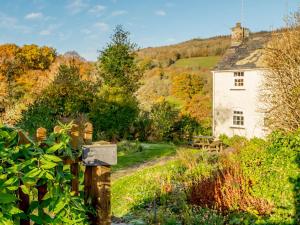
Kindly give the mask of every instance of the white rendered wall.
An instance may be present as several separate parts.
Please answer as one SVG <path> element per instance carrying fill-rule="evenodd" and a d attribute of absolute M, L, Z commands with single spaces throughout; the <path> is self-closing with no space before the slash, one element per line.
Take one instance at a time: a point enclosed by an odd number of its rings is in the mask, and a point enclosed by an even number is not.
<path fill-rule="evenodd" d="M 238 135 L 248 137 L 246 138 L 260 137 L 262 138 L 266 136 L 267 132 L 263 125 L 264 121 L 264 118 L 259 101 L 259 92 L 263 76 L 263 70 L 243 70 L 235 72 L 244 72 L 244 87 L 237 90 L 234 86 L 234 71 L 225 71 L 219 72 L 217 71 L 213 72 L 213 135 L 217 137 L 222 134 L 230 136 Z M 233 110 L 242 110 L 244 113 L 244 127 L 233 126 Z"/>

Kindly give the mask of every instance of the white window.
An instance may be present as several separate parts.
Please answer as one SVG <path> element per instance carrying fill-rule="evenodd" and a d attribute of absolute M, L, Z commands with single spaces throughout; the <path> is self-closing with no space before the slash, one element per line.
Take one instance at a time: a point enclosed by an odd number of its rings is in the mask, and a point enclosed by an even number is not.
<path fill-rule="evenodd" d="M 244 116 L 243 111 L 239 111 L 235 110 L 233 112 L 233 125 L 236 126 L 244 126 Z"/>
<path fill-rule="evenodd" d="M 244 72 L 234 72 L 234 87 L 244 87 Z"/>

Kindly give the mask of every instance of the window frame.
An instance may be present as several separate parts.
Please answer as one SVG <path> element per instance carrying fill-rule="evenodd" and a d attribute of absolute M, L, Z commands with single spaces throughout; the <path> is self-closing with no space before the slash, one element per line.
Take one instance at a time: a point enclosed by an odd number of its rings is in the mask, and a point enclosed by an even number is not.
<path fill-rule="evenodd" d="M 243 110 L 239 109 L 234 109 L 232 112 L 232 127 L 244 128 L 245 126 L 245 115 Z"/>
<path fill-rule="evenodd" d="M 241 90 L 245 89 L 245 75 L 244 71 L 237 71 L 233 73 L 233 86 L 232 90 L 239 89 L 237 90 Z"/>

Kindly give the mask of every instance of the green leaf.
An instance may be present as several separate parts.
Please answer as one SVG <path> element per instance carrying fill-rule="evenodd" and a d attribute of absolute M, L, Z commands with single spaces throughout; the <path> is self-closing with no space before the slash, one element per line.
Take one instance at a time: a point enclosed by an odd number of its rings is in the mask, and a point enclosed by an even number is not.
<path fill-rule="evenodd" d="M 47 153 L 50 154 L 48 153 L 53 153 L 57 151 L 58 150 L 63 147 L 63 143 L 62 142 L 57 144 L 56 144 L 46 150 Z"/>
<path fill-rule="evenodd" d="M 57 166 L 57 163 L 47 161 L 43 160 L 41 160 L 42 166 L 41 164 L 41 168 L 46 169 L 51 169 Z"/>
<path fill-rule="evenodd" d="M 8 186 L 7 189 L 11 191 L 16 191 L 18 188 L 18 186 Z"/>
<path fill-rule="evenodd" d="M 35 168 L 26 174 L 24 175 L 30 178 L 38 177 L 39 173 L 40 175 L 41 170 L 39 168 Z"/>
<path fill-rule="evenodd" d="M 46 178 L 50 180 L 54 180 L 54 178 L 52 174 L 47 172 L 45 175 Z"/>
<path fill-rule="evenodd" d="M 57 163 L 62 161 L 62 159 L 54 155 L 50 155 L 47 154 L 43 155 L 43 157 L 44 159 L 52 162 L 56 162 Z"/>
<path fill-rule="evenodd" d="M 5 181 L 3 185 L 6 186 L 10 186 L 17 182 L 18 180 L 18 178 L 16 177 L 11 177 L 11 178 L 6 181 Z"/>
<path fill-rule="evenodd" d="M 53 212 L 55 213 L 53 214 L 56 214 L 60 212 L 65 206 L 66 205 L 66 201 L 62 200 L 60 201 L 59 201 L 57 205 L 55 207 Z"/>
<path fill-rule="evenodd" d="M 20 187 L 23 193 L 28 194 L 29 196 L 30 191 L 28 187 L 24 185 L 21 185 Z"/>
<path fill-rule="evenodd" d="M 7 179 L 7 174 L 1 174 L 0 176 L 0 180 L 3 180 Z"/>
<path fill-rule="evenodd" d="M 11 203 L 17 200 L 16 196 L 11 194 L 1 193 L 0 196 L 0 203 L 7 204 L 7 203 Z"/>
<path fill-rule="evenodd" d="M 43 224 L 43 220 L 38 216 L 34 215 L 30 215 L 30 219 L 36 223 L 37 224 Z"/>
<path fill-rule="evenodd" d="M 11 206 L 8 212 L 12 215 L 23 213 L 23 211 L 19 209 L 14 206 Z"/>

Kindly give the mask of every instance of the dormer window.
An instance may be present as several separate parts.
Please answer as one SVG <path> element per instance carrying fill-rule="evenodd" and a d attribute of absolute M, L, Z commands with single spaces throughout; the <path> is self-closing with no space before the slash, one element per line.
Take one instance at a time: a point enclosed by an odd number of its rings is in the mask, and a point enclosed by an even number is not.
<path fill-rule="evenodd" d="M 234 72 L 234 87 L 239 88 L 244 87 L 244 72 Z"/>

